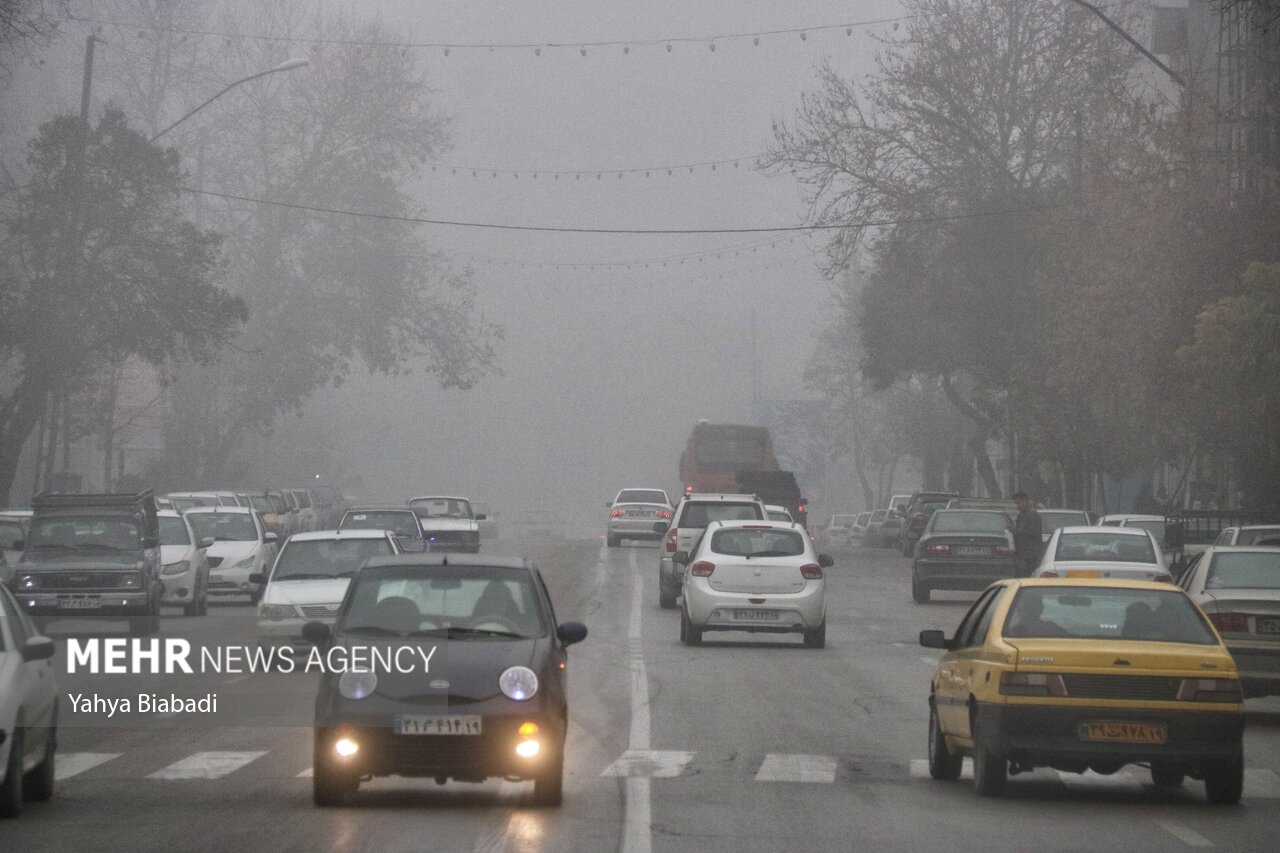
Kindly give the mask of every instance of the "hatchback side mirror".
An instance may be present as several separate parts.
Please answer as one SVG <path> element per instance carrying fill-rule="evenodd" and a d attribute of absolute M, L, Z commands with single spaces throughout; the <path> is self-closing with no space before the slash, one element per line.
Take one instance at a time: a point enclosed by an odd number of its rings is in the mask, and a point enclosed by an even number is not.
<path fill-rule="evenodd" d="M 22 659 L 26 662 L 31 662 L 48 659 L 54 656 L 56 648 L 53 640 L 47 637 L 37 636 L 27 640 L 21 650 Z"/>
<path fill-rule="evenodd" d="M 919 643 L 922 647 L 942 649 L 950 649 L 951 644 L 947 639 L 943 631 L 934 629 L 927 629 L 921 631 L 919 635 Z"/>
<path fill-rule="evenodd" d="M 557 637 L 564 646 L 567 646 L 581 642 L 587 637 L 588 631 L 586 626 L 577 622 L 567 622 L 560 624 L 557 628 Z"/>
<path fill-rule="evenodd" d="M 834 560 L 829 554 L 818 554 L 818 560 L 819 566 L 825 569 L 834 566 Z"/>
<path fill-rule="evenodd" d="M 331 631 L 330 626 L 322 622 L 312 621 L 302 625 L 302 635 L 304 639 L 316 646 L 323 646 L 328 642 L 331 636 Z"/>

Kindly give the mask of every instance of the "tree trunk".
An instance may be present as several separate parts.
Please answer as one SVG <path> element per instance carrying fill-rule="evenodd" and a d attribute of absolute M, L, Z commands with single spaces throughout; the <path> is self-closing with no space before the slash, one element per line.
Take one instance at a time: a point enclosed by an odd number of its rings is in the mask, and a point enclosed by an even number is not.
<path fill-rule="evenodd" d="M 955 387 L 951 374 L 944 374 L 940 383 L 950 403 L 975 425 L 975 433 L 968 441 L 969 448 L 974 457 L 978 473 L 982 480 L 988 496 L 996 498 L 1002 497 L 1002 491 L 986 449 L 987 438 L 994 432 L 994 426 L 990 420 L 959 394 Z"/>
<path fill-rule="evenodd" d="M 43 411 L 46 397 L 43 382 L 33 377 L 25 377 L 10 397 L 5 410 L 0 410 L 0 499 L 7 503 L 12 498 L 11 493 L 23 449 Z"/>

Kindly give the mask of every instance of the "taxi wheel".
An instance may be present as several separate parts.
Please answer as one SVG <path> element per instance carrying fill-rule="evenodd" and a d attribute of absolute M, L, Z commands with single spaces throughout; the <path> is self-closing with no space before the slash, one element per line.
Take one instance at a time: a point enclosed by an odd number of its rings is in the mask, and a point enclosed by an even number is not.
<path fill-rule="evenodd" d="M 8 818 L 16 817 L 21 813 L 23 800 L 23 772 L 22 765 L 23 743 L 23 729 L 15 726 L 10 741 L 10 750 L 3 784 L 0 784 L 0 817 Z"/>
<path fill-rule="evenodd" d="M 997 797 L 1002 795 L 1006 787 L 1008 762 L 1004 757 L 993 753 L 980 741 L 975 741 L 973 756 L 973 766 L 975 789 L 980 796 Z"/>
<path fill-rule="evenodd" d="M 208 615 L 208 595 L 207 582 L 201 591 L 197 616 L 204 616 Z"/>
<path fill-rule="evenodd" d="M 936 780 L 953 781 L 959 779 L 962 771 L 963 761 L 963 756 L 958 754 L 952 754 L 947 745 L 936 715 L 936 711 L 931 701 L 930 706 L 930 728 L 928 752 L 928 764 L 931 777 Z"/>
<path fill-rule="evenodd" d="M 1211 765 L 1205 775 L 1205 788 L 1208 801 L 1214 804 L 1237 804 L 1241 798 L 1244 778 L 1244 765 L 1242 753 L 1234 757 Z"/>
<path fill-rule="evenodd" d="M 1176 767 L 1159 763 L 1151 763 L 1150 774 L 1154 785 L 1159 788 L 1176 788 L 1181 786 L 1185 779 L 1184 771 Z"/>

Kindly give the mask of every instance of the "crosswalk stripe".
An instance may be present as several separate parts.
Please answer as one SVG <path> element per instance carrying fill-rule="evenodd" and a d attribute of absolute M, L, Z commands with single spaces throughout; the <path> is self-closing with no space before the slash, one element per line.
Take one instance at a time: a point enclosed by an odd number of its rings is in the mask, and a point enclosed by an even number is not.
<path fill-rule="evenodd" d="M 833 783 L 835 779 L 837 763 L 831 756 L 800 754 L 783 754 L 769 753 L 765 758 L 755 778 L 757 782 Z"/>
<path fill-rule="evenodd" d="M 602 771 L 601 776 L 610 777 L 647 778 L 672 778 L 680 775 L 686 765 L 692 760 L 694 753 L 681 751 L 641 750 L 628 750 Z"/>
<path fill-rule="evenodd" d="M 1211 847 L 1215 845 L 1210 840 L 1190 828 L 1171 821 L 1161 820 L 1153 821 L 1163 829 L 1189 846 L 1198 847 Z"/>
<path fill-rule="evenodd" d="M 71 778 L 122 755 L 121 753 L 66 753 L 58 752 L 55 759 L 55 780 L 60 781 Z"/>
<path fill-rule="evenodd" d="M 266 751 L 212 751 L 196 753 L 153 773 L 146 778 L 171 780 L 180 779 L 216 779 L 227 775 L 266 754 Z"/>
<path fill-rule="evenodd" d="M 314 773 L 314 769 L 309 767 L 298 774 L 295 778 L 309 778 L 313 777 Z"/>
<path fill-rule="evenodd" d="M 1245 775 L 1243 797 L 1248 798 L 1280 798 L 1280 777 L 1274 771 L 1267 769 L 1245 769 Z"/>

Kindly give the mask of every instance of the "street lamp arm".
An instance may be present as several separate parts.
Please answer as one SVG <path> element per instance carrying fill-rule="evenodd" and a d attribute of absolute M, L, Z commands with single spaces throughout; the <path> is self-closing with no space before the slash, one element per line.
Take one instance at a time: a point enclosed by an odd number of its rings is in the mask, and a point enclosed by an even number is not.
<path fill-rule="evenodd" d="M 291 59 L 277 66 L 246 77 L 231 83 L 166 127 L 152 136 L 148 142 L 153 142 L 204 108 L 235 87 L 267 75 L 309 65 L 310 61 L 306 59 Z"/>
<path fill-rule="evenodd" d="M 1086 9 L 1102 20 L 1106 25 L 1129 43 L 1141 54 L 1166 74 L 1176 83 L 1184 89 L 1187 85 L 1184 79 L 1147 49 L 1131 35 L 1111 19 L 1099 8 L 1087 0 L 1069 0 L 1077 5 Z"/>

